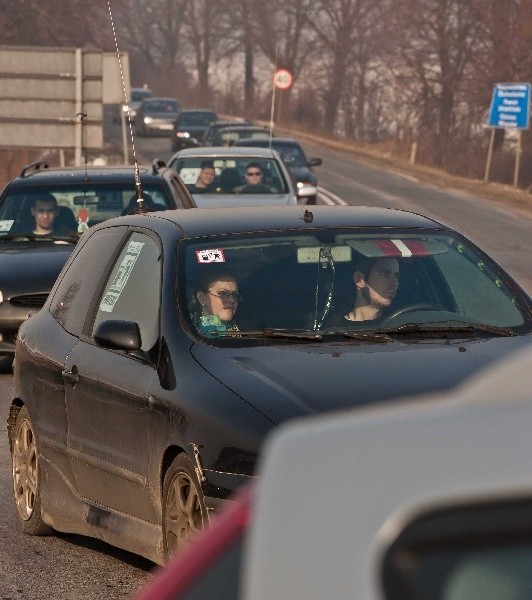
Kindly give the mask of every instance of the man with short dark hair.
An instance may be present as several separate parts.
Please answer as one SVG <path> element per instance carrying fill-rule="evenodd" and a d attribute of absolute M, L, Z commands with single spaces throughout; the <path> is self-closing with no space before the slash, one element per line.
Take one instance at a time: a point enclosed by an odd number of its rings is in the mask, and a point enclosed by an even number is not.
<path fill-rule="evenodd" d="M 200 166 L 200 172 L 195 183 L 190 190 L 192 194 L 203 193 L 209 193 L 214 192 L 214 186 L 213 184 L 215 176 L 215 170 L 213 160 L 203 160 Z"/>
<path fill-rule="evenodd" d="M 51 235 L 53 232 L 55 219 L 59 213 L 59 210 L 56 198 L 51 193 L 44 193 L 34 199 L 31 209 L 31 213 L 35 220 L 35 226 L 33 232 L 36 235 Z"/>
<path fill-rule="evenodd" d="M 397 293 L 399 282 L 399 261 L 393 257 L 377 257 L 375 258 L 363 258 L 356 265 L 353 274 L 353 280 L 355 293 L 353 305 L 350 311 L 345 314 L 335 314 L 327 325 L 340 327 L 347 326 L 352 322 L 369 321 L 376 321 L 385 315 Z"/>
<path fill-rule="evenodd" d="M 274 193 L 278 191 L 270 186 L 263 183 L 263 171 L 260 163 L 254 161 L 247 164 L 244 172 L 245 184 L 234 189 L 235 193 Z"/>

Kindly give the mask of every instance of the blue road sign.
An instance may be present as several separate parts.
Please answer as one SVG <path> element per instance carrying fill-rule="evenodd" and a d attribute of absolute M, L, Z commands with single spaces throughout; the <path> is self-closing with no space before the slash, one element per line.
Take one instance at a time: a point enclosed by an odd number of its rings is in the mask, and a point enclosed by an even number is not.
<path fill-rule="evenodd" d="M 531 83 L 499 83 L 494 86 L 490 108 L 488 122 L 488 127 L 501 128 L 513 128 L 526 129 L 529 125 L 530 99 Z"/>

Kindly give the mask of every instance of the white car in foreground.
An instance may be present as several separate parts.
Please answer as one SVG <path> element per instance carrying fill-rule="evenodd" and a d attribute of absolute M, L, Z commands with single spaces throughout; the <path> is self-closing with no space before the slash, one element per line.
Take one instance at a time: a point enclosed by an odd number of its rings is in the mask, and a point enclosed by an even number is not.
<path fill-rule="evenodd" d="M 529 600 L 532 596 L 532 434 L 532 352 L 529 348 L 510 357 L 451 393 L 413 399 L 392 405 L 348 411 L 335 415 L 294 421 L 273 434 L 266 445 L 256 487 L 245 491 L 230 508 L 213 520 L 213 524 L 139 595 L 137 600 L 206 598 L 252 600 Z"/>

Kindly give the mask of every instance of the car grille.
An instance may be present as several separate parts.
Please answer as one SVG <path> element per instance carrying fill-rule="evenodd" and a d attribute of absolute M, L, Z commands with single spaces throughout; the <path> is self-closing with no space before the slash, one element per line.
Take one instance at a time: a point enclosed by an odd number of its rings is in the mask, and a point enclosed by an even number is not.
<path fill-rule="evenodd" d="M 30 294 L 12 297 L 10 300 L 10 303 L 17 306 L 37 307 L 41 307 L 45 304 L 48 294 L 44 293 L 40 293 L 38 294 Z"/>

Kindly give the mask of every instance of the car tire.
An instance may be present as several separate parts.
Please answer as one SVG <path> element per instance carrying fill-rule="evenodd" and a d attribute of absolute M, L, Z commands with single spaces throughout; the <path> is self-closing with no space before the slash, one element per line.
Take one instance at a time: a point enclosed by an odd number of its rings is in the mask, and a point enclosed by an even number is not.
<path fill-rule="evenodd" d="M 41 535 L 49 535 L 53 529 L 43 521 L 41 509 L 42 480 L 41 475 L 39 446 L 37 436 L 26 407 L 21 407 L 16 419 L 12 444 L 12 472 L 14 497 L 18 515 L 25 533 L 36 536 Z"/>
<path fill-rule="evenodd" d="M 183 452 L 175 458 L 170 465 L 164 477 L 163 488 L 162 511 L 163 547 L 166 560 L 178 552 L 198 533 L 202 531 L 207 522 L 207 511 L 202 490 L 193 464 Z"/>
<path fill-rule="evenodd" d="M 311 196 L 307 198 L 306 204 L 309 205 L 316 205 L 317 203 L 317 196 Z"/>

